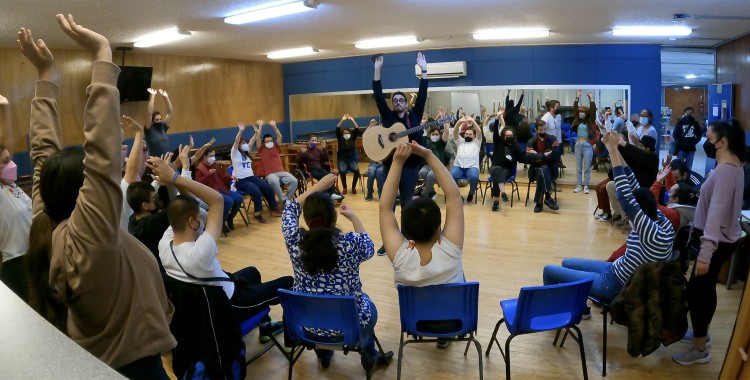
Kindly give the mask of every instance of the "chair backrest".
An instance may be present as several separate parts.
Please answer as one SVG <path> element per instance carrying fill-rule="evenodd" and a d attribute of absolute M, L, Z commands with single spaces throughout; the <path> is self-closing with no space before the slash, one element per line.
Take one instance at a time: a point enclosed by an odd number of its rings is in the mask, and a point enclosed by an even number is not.
<path fill-rule="evenodd" d="M 517 173 L 517 168 L 518 164 L 517 164 L 513 166 L 511 175 L 510 176 L 506 178 L 506 182 L 510 182 L 515 181 Z"/>
<path fill-rule="evenodd" d="M 227 167 L 227 174 L 230 176 L 234 175 L 233 174 L 233 165 L 231 165 Z"/>
<path fill-rule="evenodd" d="M 353 347 L 358 346 L 361 331 L 359 315 L 355 297 L 351 296 L 325 295 L 303 293 L 282 289 L 278 290 L 280 302 L 283 308 L 283 316 L 286 332 L 291 342 L 330 345 L 337 345 Z M 326 339 L 322 339 L 314 334 L 306 333 L 305 329 L 334 330 L 344 336 L 339 341 L 333 342 Z"/>
<path fill-rule="evenodd" d="M 401 285 L 397 286 L 399 299 L 401 326 L 402 332 L 417 336 L 429 336 L 446 337 L 471 333 L 477 330 L 478 310 L 478 298 L 479 282 L 466 282 L 420 287 L 413 287 Z M 424 326 L 437 321 L 444 322 L 453 322 L 448 329 L 443 329 L 436 331 Z"/>
<path fill-rule="evenodd" d="M 593 283 L 593 279 L 587 279 L 574 282 L 552 285 L 528 287 L 521 288 L 517 302 L 515 318 L 509 328 L 512 333 L 525 333 L 555 329 L 579 323 L 586 305 L 588 294 Z"/>

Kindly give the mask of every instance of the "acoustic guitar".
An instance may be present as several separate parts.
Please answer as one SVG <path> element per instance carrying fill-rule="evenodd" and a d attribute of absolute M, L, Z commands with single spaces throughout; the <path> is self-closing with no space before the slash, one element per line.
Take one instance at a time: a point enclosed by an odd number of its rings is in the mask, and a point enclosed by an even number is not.
<path fill-rule="evenodd" d="M 455 115 L 447 115 L 447 116 L 431 122 L 408 129 L 401 123 L 395 123 L 389 128 L 385 128 L 381 126 L 376 126 L 367 128 L 362 136 L 363 147 L 368 158 L 375 161 L 382 161 L 388 158 L 397 146 L 403 143 L 409 143 L 408 135 L 420 131 L 447 123 L 451 123 L 455 121 Z"/>

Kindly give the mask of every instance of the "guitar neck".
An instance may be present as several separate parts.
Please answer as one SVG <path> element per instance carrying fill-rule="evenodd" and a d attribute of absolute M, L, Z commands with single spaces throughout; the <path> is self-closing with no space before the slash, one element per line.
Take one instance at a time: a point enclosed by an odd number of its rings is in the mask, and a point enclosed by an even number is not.
<path fill-rule="evenodd" d="M 413 133 L 430 128 L 434 126 L 436 126 L 440 124 L 439 120 L 437 121 L 429 122 L 423 125 L 417 126 L 398 133 L 399 138 L 402 137 L 407 136 Z"/>

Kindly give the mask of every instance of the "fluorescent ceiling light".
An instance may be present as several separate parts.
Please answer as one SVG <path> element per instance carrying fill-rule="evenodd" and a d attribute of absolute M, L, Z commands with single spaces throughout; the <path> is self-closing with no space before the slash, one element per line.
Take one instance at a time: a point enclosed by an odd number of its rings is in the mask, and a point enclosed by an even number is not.
<path fill-rule="evenodd" d="M 223 22 L 230 24 L 242 24 L 279 17 L 303 12 L 312 10 L 316 8 L 306 6 L 304 1 L 300 0 L 296 0 L 291 2 L 287 1 L 273 3 L 269 5 L 264 5 L 247 9 L 242 13 L 225 18 Z"/>
<path fill-rule="evenodd" d="M 549 30 L 541 29 L 515 28 L 517 29 L 506 29 L 482 30 L 473 34 L 473 38 L 479 40 L 506 39 L 518 39 L 533 38 L 548 37 L 550 34 Z"/>
<path fill-rule="evenodd" d="M 401 46 L 411 45 L 419 43 L 420 41 L 417 37 L 413 36 L 405 36 L 403 37 L 395 37 L 383 38 L 367 40 L 360 41 L 355 43 L 355 47 L 361 49 L 383 48 Z"/>
<path fill-rule="evenodd" d="M 694 79 L 698 78 L 698 76 L 694 74 L 690 74 L 683 76 L 687 79 Z"/>
<path fill-rule="evenodd" d="M 304 47 L 302 48 L 298 48 L 282 50 L 272 52 L 267 55 L 267 58 L 272 59 L 279 59 L 310 55 L 314 54 L 320 51 L 311 47 Z"/>
<path fill-rule="evenodd" d="M 666 26 L 662 27 L 658 26 L 645 26 L 639 27 L 633 26 L 635 27 L 615 27 L 612 32 L 614 36 L 655 36 L 680 37 L 689 36 L 692 32 L 691 28 L 680 26 Z"/>
<path fill-rule="evenodd" d="M 172 29 L 147 35 L 143 37 L 134 43 L 134 47 L 144 48 L 167 43 L 182 39 L 191 36 L 191 32 L 176 29 Z"/>
<path fill-rule="evenodd" d="M 684 87 L 682 88 L 688 90 L 692 88 L 689 86 L 682 86 Z"/>

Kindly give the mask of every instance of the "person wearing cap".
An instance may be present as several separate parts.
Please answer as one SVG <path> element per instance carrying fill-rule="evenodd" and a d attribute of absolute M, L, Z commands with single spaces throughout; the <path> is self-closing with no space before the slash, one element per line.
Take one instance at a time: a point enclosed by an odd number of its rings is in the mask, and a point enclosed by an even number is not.
<path fill-rule="evenodd" d="M 571 131 L 577 133 L 577 139 L 575 148 L 575 152 L 577 168 L 577 185 L 573 193 L 578 193 L 583 190 L 585 194 L 589 194 L 589 190 L 588 186 L 590 181 L 591 168 L 591 164 L 593 157 L 593 147 L 599 139 L 601 133 L 596 121 L 596 113 L 597 109 L 592 92 L 588 92 L 589 106 L 579 106 L 579 103 L 582 91 L 578 89 L 574 105 L 575 118 L 572 124 Z"/>

